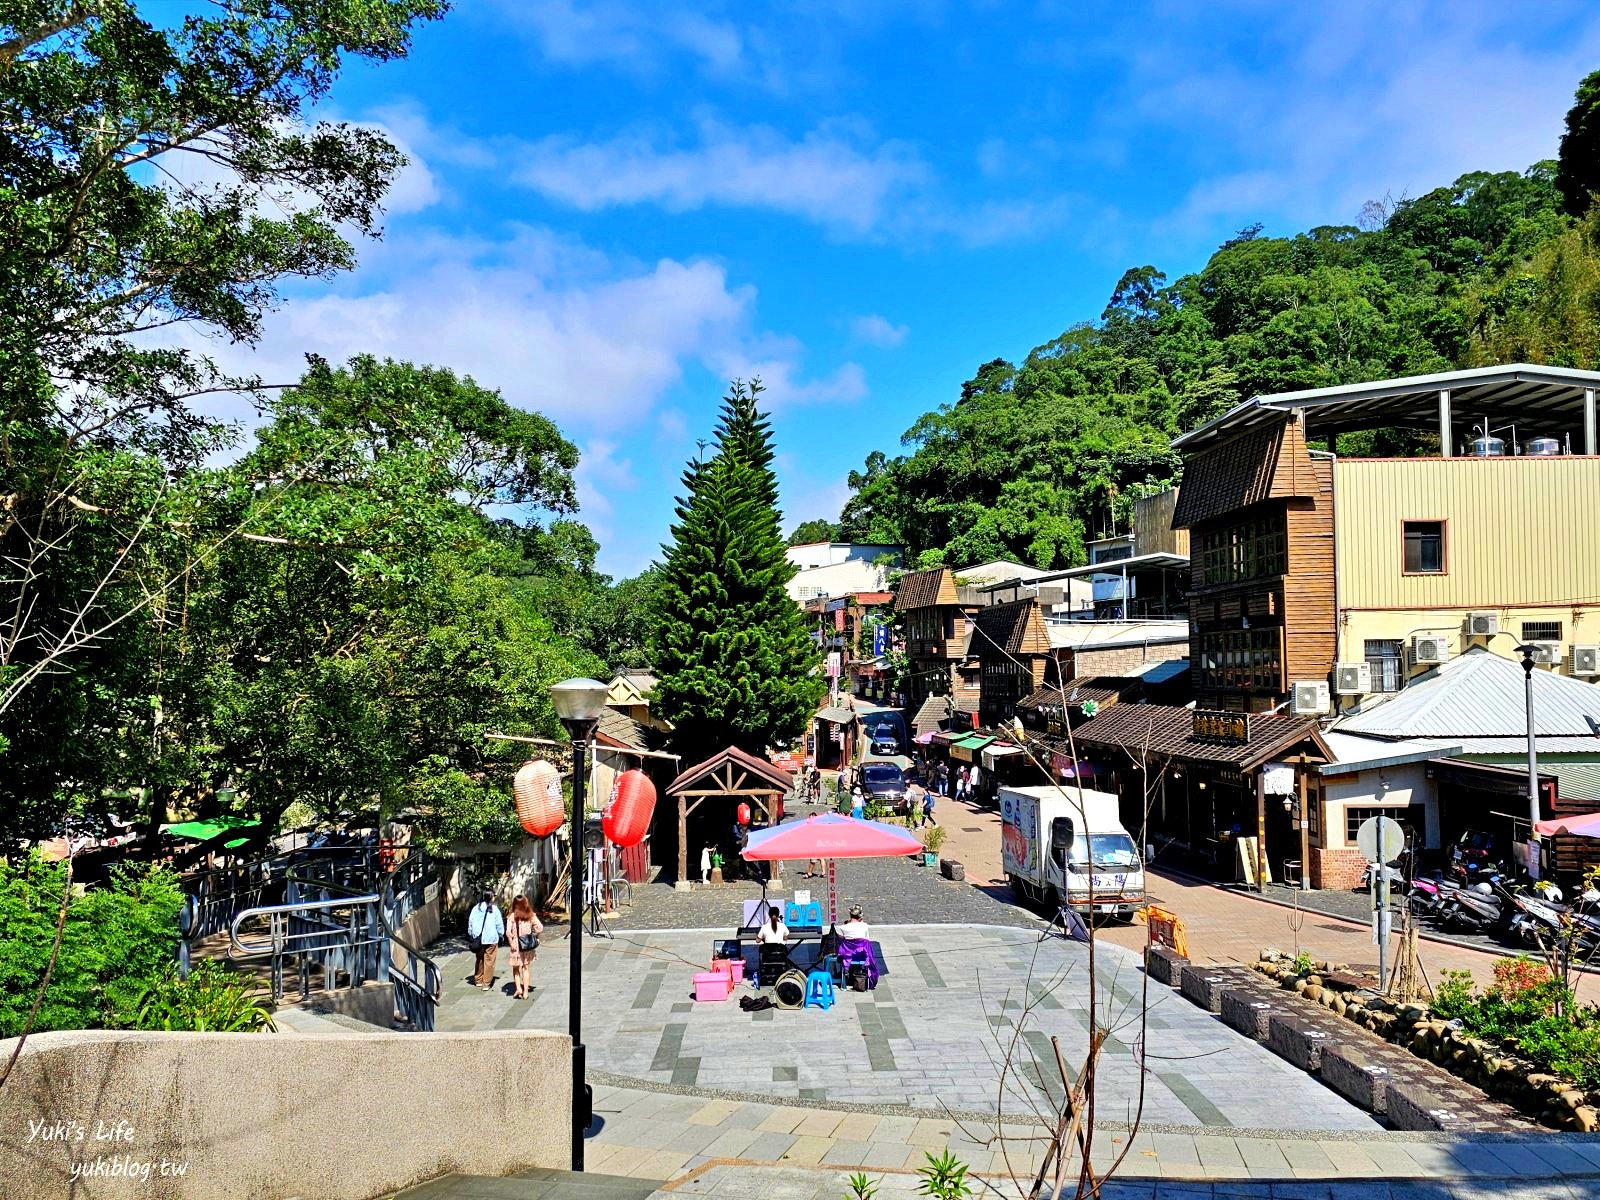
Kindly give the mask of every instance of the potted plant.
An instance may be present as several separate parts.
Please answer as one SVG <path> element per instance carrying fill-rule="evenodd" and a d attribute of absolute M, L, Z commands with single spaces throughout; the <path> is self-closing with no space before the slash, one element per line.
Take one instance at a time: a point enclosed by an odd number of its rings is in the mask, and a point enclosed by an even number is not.
<path fill-rule="evenodd" d="M 922 838 L 925 850 L 924 856 L 924 865 L 930 867 L 936 866 L 938 861 L 938 853 L 947 837 L 946 830 L 941 826 L 935 825 L 923 831 Z"/>

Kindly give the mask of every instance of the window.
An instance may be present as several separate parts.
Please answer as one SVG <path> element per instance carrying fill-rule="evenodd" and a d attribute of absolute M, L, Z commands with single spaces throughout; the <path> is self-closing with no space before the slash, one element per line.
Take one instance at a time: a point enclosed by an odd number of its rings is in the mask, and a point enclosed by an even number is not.
<path fill-rule="evenodd" d="M 1390 693 L 1399 691 L 1405 683 L 1403 645 L 1401 640 L 1381 640 L 1367 639 L 1364 644 L 1364 657 L 1370 668 L 1373 693 Z"/>
<path fill-rule="evenodd" d="M 1404 521 L 1403 525 L 1404 545 L 1404 571 L 1408 574 L 1445 573 L 1444 526 L 1443 521 Z"/>
<path fill-rule="evenodd" d="M 1398 821 L 1403 820 L 1406 814 L 1402 807 L 1363 807 L 1350 806 L 1345 809 L 1346 825 L 1346 841 L 1355 845 L 1360 827 L 1366 820 L 1379 815 L 1387 816 Z"/>
<path fill-rule="evenodd" d="M 1287 569 L 1286 542 L 1282 513 L 1243 522 L 1224 529 L 1212 530 L 1198 535 L 1198 555 L 1203 585 L 1221 584 L 1285 574 Z"/>
<path fill-rule="evenodd" d="M 1538 641 L 1558 642 L 1562 640 L 1563 623 L 1559 621 L 1523 621 L 1521 625 L 1521 638 L 1524 643 Z"/>
<path fill-rule="evenodd" d="M 1278 691 L 1281 685 L 1281 632 L 1276 626 L 1249 630 L 1244 629 L 1204 633 L 1199 636 L 1200 651 L 1199 686 L 1213 688 L 1233 688 Z"/>

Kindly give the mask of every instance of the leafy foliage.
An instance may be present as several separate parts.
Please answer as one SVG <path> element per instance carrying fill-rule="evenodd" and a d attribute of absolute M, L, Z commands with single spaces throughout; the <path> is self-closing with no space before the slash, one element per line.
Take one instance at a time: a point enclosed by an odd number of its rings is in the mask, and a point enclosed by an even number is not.
<path fill-rule="evenodd" d="M 998 358 L 981 365 L 954 401 L 922 416 L 901 438 L 907 452 L 895 458 L 875 450 L 848 479 L 853 492 L 840 517 L 840 537 L 905 544 L 909 562 L 962 566 L 1002 556 L 1049 568 L 1083 563 L 1086 539 L 1129 526 L 1134 500 L 1171 484 L 1179 473 L 1171 437 L 1212 419 L 1250 395 L 1325 386 L 1511 359 L 1600 367 L 1600 260 L 1593 217 L 1576 225 L 1562 213 L 1555 163 L 1545 162 L 1523 173 L 1472 173 L 1412 200 L 1370 203 L 1362 226 L 1323 226 L 1289 237 L 1266 237 L 1256 225 L 1223 243 L 1200 272 L 1171 281 L 1153 265 L 1126 271 L 1097 323 L 1076 325 L 1015 364 Z M 1427 435 L 1381 431 L 1343 435 L 1341 452 L 1399 454 L 1427 448 Z"/>
<path fill-rule="evenodd" d="M 838 524 L 820 518 L 816 518 L 800 523 L 789 536 L 788 545 L 795 546 L 836 540 L 839 528 Z"/>
<path fill-rule="evenodd" d="M 33 1029 L 136 1028 L 143 989 L 172 963 L 177 943 L 177 915 L 183 899 L 175 876 L 163 870 L 138 871 L 128 867 L 115 874 L 111 882 L 70 899 L 60 954 Z M 44 974 L 66 878 L 65 864 L 47 864 L 35 854 L 10 863 L 0 859 L 0 1037 L 16 1036 L 21 1031 Z"/>
<path fill-rule="evenodd" d="M 1468 1033 L 1501 1043 L 1527 1057 L 1540 1068 L 1571 1080 L 1580 1088 L 1600 1087 L 1600 1010 L 1591 1005 L 1575 1005 L 1572 991 L 1553 977 L 1545 965 L 1525 956 L 1495 962 L 1493 984 L 1479 995 L 1468 972 L 1447 972 L 1430 1007 L 1437 1016 L 1459 1021 Z"/>
<path fill-rule="evenodd" d="M 819 659 L 800 610 L 784 589 L 793 574 L 780 533 L 769 423 L 756 406 L 761 384 L 735 382 L 724 400 L 713 459 L 688 465 L 656 597 L 656 621 L 649 645 L 660 683 L 652 701 L 659 714 L 674 726 L 673 743 L 686 762 L 696 762 L 731 743 L 759 755 L 773 742 L 799 734 L 826 689 L 815 669 Z"/>
<path fill-rule="evenodd" d="M 1561 140 L 1556 181 L 1566 213 L 1581 217 L 1590 209 L 1596 193 L 1600 191 L 1600 71 L 1596 71 L 1583 78 L 1577 90 L 1574 103 L 1566 116 L 1565 131 Z"/>
<path fill-rule="evenodd" d="M 137 1027 L 146 1030 L 209 1032 L 262 1032 L 276 1029 L 270 1012 L 250 984 L 215 960 L 202 960 L 194 965 L 187 979 L 179 979 L 175 965 L 170 965 L 161 975 L 147 983 L 140 993 L 137 1012 Z"/>

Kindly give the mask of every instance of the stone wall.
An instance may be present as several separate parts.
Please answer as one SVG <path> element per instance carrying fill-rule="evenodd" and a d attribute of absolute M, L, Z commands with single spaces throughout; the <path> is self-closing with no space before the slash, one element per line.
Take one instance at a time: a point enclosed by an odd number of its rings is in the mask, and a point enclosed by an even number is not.
<path fill-rule="evenodd" d="M 88 1031 L 38 1034 L 29 1039 L 5 1089 L 0 1121 L 0 1194 L 33 1200 L 210 1200 L 215 1197 L 297 1197 L 301 1200 L 369 1200 L 450 1171 L 499 1176 L 531 1167 L 566 1167 L 570 1157 L 570 1041 L 561 1034 L 522 1031 L 453 1034 L 383 1033 L 293 1037 L 266 1034 L 132 1033 Z M 16 1042 L 0 1040 L 0 1060 L 9 1059 Z"/>
<path fill-rule="evenodd" d="M 1311 850 L 1311 880 L 1313 888 L 1335 890 L 1349 890 L 1358 887 L 1367 862 L 1357 849 L 1335 849 L 1313 846 Z"/>
<path fill-rule="evenodd" d="M 1188 642 L 1180 641 L 1104 648 L 1082 647 L 1073 652 L 1072 676 L 1123 676 L 1145 664 L 1187 658 L 1189 653 Z"/>

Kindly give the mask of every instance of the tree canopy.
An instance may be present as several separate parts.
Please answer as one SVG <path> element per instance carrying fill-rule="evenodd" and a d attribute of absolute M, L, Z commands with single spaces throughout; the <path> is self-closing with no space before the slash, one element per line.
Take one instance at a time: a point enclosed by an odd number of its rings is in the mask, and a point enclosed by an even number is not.
<path fill-rule="evenodd" d="M 817 671 L 819 656 L 799 608 L 784 587 L 794 574 L 781 537 L 770 425 L 756 404 L 762 387 L 735 381 L 724 400 L 712 459 L 688 464 L 659 582 L 650 651 L 659 682 L 653 697 L 654 711 L 673 725 L 672 744 L 689 764 L 731 744 L 760 755 L 771 745 L 800 735 L 826 689 Z"/>
<path fill-rule="evenodd" d="M 1359 225 L 1317 227 L 1290 237 L 1270 237 L 1253 225 L 1224 242 L 1200 271 L 1172 280 L 1151 264 L 1125 271 L 1097 322 L 1075 325 L 1016 363 L 996 358 L 981 365 L 954 400 L 921 416 L 902 437 L 903 454 L 874 451 L 848 481 L 853 492 L 839 519 L 841 538 L 905 544 L 909 562 L 944 560 L 957 567 L 1002 556 L 1048 568 L 1082 564 L 1086 539 L 1128 529 L 1133 501 L 1176 481 L 1180 467 L 1169 441 L 1250 396 L 1518 359 L 1595 367 L 1600 327 L 1600 264 L 1593 216 L 1576 223 L 1563 213 L 1555 163 L 1544 161 L 1521 174 L 1476 172 L 1413 199 L 1368 204 Z M 1415 435 L 1347 434 L 1347 453 L 1366 447 L 1397 453 Z"/>

